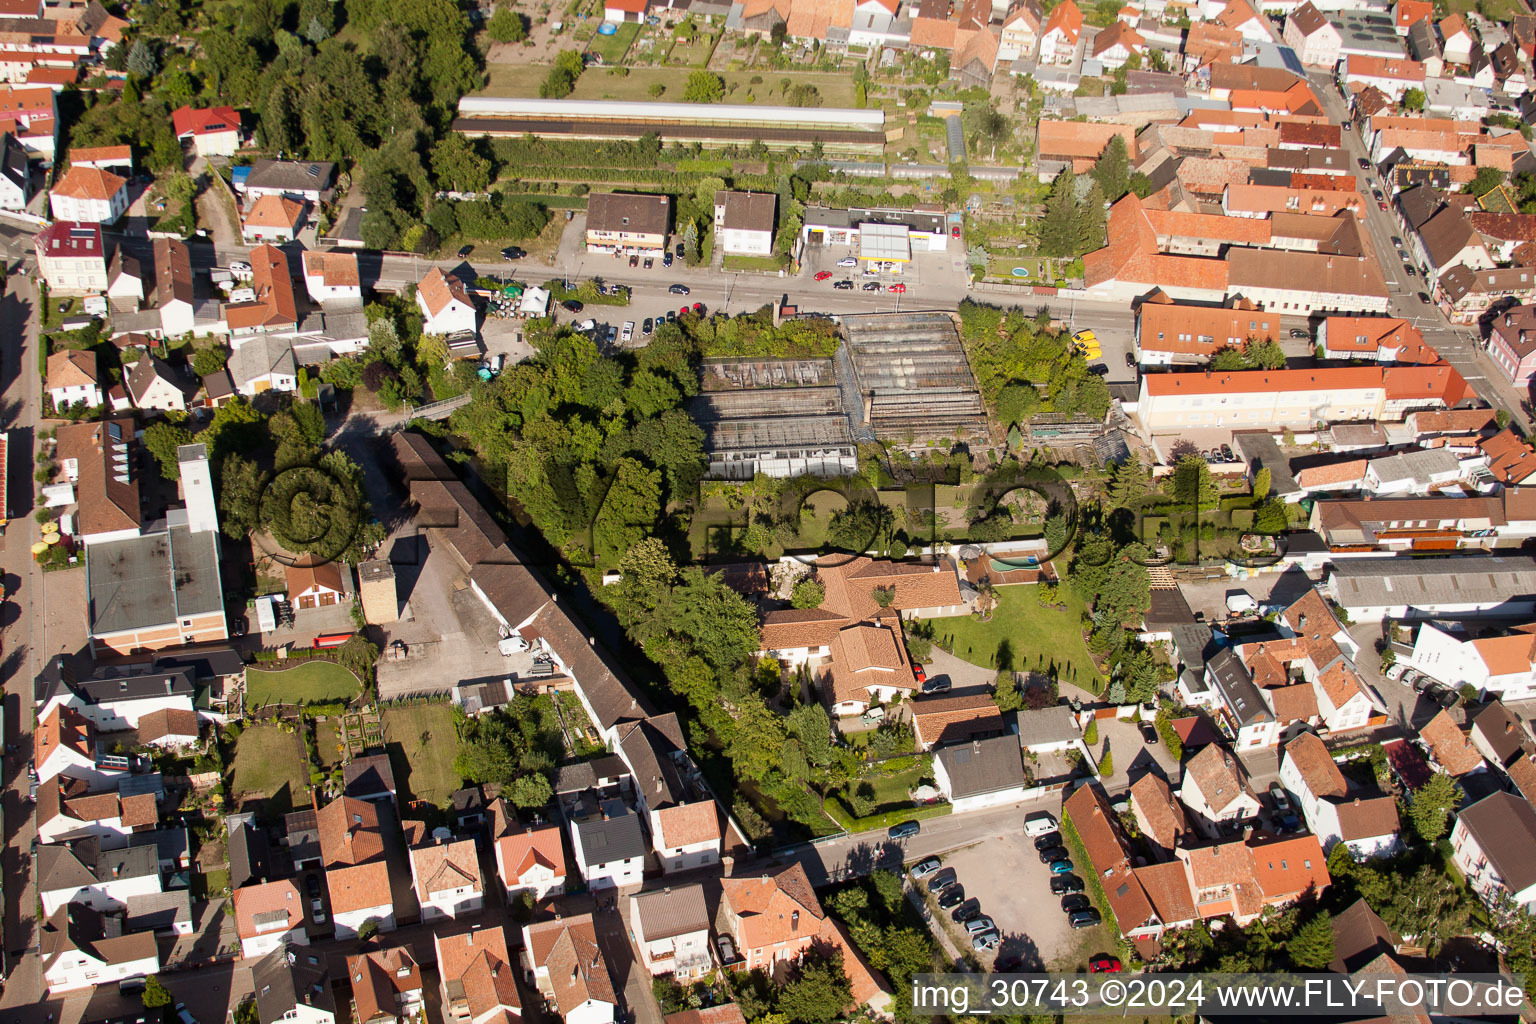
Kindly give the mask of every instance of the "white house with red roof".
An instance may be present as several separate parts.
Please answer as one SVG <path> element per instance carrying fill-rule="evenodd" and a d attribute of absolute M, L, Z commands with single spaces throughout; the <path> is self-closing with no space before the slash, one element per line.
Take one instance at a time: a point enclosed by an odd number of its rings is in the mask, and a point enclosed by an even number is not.
<path fill-rule="evenodd" d="M 95 789 L 108 788 L 123 773 L 104 770 L 98 766 L 95 754 L 96 734 L 94 725 L 83 715 L 70 706 L 56 706 L 50 714 L 39 720 L 34 732 L 34 764 L 38 782 L 44 782 L 61 775 L 83 780 Z"/>
<path fill-rule="evenodd" d="M 338 251 L 324 252 L 305 250 L 301 258 L 306 289 L 311 299 L 323 306 L 330 303 L 360 302 L 362 297 L 358 262 L 356 254 Z"/>
<path fill-rule="evenodd" d="M 179 139 L 190 147 L 194 154 L 200 156 L 233 156 L 239 149 L 241 142 L 241 115 L 233 108 L 225 106 L 199 109 L 186 106 L 173 111 L 172 116 L 174 129 Z"/>
<path fill-rule="evenodd" d="M 1412 653 L 1405 661 L 1407 665 L 1453 688 L 1470 685 L 1477 689 L 1480 697 L 1492 695 L 1502 700 L 1519 700 L 1536 696 L 1536 624 L 1524 624 L 1505 635 L 1470 638 L 1448 632 L 1430 622 L 1419 625 Z"/>
<path fill-rule="evenodd" d="M 581 914 L 523 926 L 524 963 L 531 981 L 552 1009 L 568 1024 L 612 1024 L 617 1006 L 616 987 L 597 939 L 591 914 Z"/>
<path fill-rule="evenodd" d="M 307 902 L 292 879 L 282 879 L 255 885 L 249 885 L 235 890 L 232 898 L 238 935 L 241 941 L 242 958 L 259 957 L 271 952 L 285 941 L 307 946 L 309 940 L 305 926 Z"/>
<path fill-rule="evenodd" d="M 106 224 L 114 223 L 125 213 L 128 205 L 127 179 L 112 172 L 95 167 L 75 165 L 61 176 L 50 191 L 50 207 L 53 217 L 59 220 Z"/>
<path fill-rule="evenodd" d="M 536 901 L 563 893 L 566 880 L 566 861 L 561 828 L 552 822 L 524 827 L 507 818 L 504 810 L 499 818 L 496 809 L 498 802 L 492 812 L 495 857 L 498 874 L 504 888 L 509 906 L 527 892 Z M 506 823 L 498 827 L 497 821 Z"/>
<path fill-rule="evenodd" d="M 1037 48 L 1043 15 L 1037 0 L 1012 0 L 1004 17 L 1001 29 L 997 56 L 1000 63 L 1034 55 Z"/>
<path fill-rule="evenodd" d="M 1400 847 L 1400 822 L 1394 797 L 1373 788 L 1363 789 L 1350 787 L 1321 738 L 1309 731 L 1301 733 L 1285 745 L 1279 780 L 1296 798 L 1309 829 L 1318 839 L 1326 852 L 1342 841 L 1357 860 L 1394 854 Z"/>
<path fill-rule="evenodd" d="M 38 263 L 39 275 L 54 295 L 81 295 L 96 292 L 105 292 L 108 286 L 108 258 L 99 223 L 56 221 L 34 237 L 34 250 Z"/>
<path fill-rule="evenodd" d="M 474 332 L 476 328 L 476 308 L 462 281 L 455 276 L 446 274 L 439 268 L 433 267 L 417 285 L 416 302 L 424 317 L 423 332 L 445 336 L 466 332 Z"/>
<path fill-rule="evenodd" d="M 670 873 L 718 864 L 721 858 L 722 836 L 718 809 L 713 800 L 702 800 L 660 808 L 650 812 L 650 825 L 654 850 L 664 872 Z"/>
<path fill-rule="evenodd" d="M 1063 0 L 1051 12 L 1040 33 L 1039 46 L 1039 64 L 1069 65 L 1073 62 L 1082 33 L 1083 15 L 1074 0 Z"/>
<path fill-rule="evenodd" d="M 409 854 L 414 884 L 423 922 L 445 918 L 452 918 L 481 909 L 484 901 L 484 886 L 474 839 L 465 839 L 454 841 L 441 841 L 411 849 Z"/>
<path fill-rule="evenodd" d="M 643 21 L 649 0 L 604 0 L 604 20 L 611 23 L 636 22 Z"/>
<path fill-rule="evenodd" d="M 435 933 L 433 939 L 440 982 L 440 1000 L 444 1021 L 454 1024 L 514 1024 L 522 1019 L 522 1008 L 504 927 L 498 924 L 449 935 Z"/>

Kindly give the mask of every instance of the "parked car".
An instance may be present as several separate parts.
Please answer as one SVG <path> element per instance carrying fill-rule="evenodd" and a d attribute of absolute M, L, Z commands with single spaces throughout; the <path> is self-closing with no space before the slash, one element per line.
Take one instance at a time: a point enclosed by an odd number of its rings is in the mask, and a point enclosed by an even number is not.
<path fill-rule="evenodd" d="M 1364 170 L 1370 170 L 1371 165 L 1368 159 L 1364 158 L 1358 158 L 1358 166 Z"/>
<path fill-rule="evenodd" d="M 652 318 L 648 317 L 642 321 L 641 332 L 643 336 L 648 336 L 652 334 L 654 322 Z"/>
<path fill-rule="evenodd" d="M 907 285 L 899 282 L 889 286 L 888 291 L 895 293 L 905 293 L 907 290 Z"/>
<path fill-rule="evenodd" d="M 1392 246 L 1401 248 L 1403 246 L 1403 242 L 1401 238 L 1397 236 L 1392 236 L 1391 239 Z"/>
<path fill-rule="evenodd" d="M 982 932 L 973 936 L 972 941 L 973 950 L 977 952 L 987 952 L 997 948 L 1000 942 L 1000 934 L 995 930 Z"/>
<path fill-rule="evenodd" d="M 927 888 L 930 893 L 936 894 L 956 884 L 958 880 L 956 871 L 951 866 L 940 870 L 927 881 Z"/>
<path fill-rule="evenodd" d="M 1083 893 L 1071 893 L 1062 897 L 1060 903 L 1063 912 L 1069 914 L 1081 910 L 1089 908 L 1091 903 L 1088 897 Z"/>
<path fill-rule="evenodd" d="M 621 337 L 621 342 L 627 344 L 632 340 L 636 324 L 632 321 L 625 321 L 623 325 Z"/>
<path fill-rule="evenodd" d="M 1224 459 L 1230 462 L 1235 462 L 1237 459 L 1231 446 L 1225 443 L 1219 446 Z"/>
<path fill-rule="evenodd" d="M 1128 368 L 1135 368 L 1137 364 L 1134 354 L 1129 351 L 1125 353 L 1125 363 Z"/>
<path fill-rule="evenodd" d="M 646 257 L 643 262 L 643 269 L 649 270 L 653 268 L 653 257 Z"/>
<path fill-rule="evenodd" d="M 675 323 L 677 319 L 677 314 L 674 312 L 669 310 L 665 315 L 666 323 Z"/>
<path fill-rule="evenodd" d="M 1050 864 L 1068 859 L 1070 855 L 1064 846 L 1054 846 L 1038 851 L 1038 856 L 1041 863 L 1046 864 Z"/>
<path fill-rule="evenodd" d="M 1378 208 L 1384 212 L 1388 210 L 1388 204 L 1384 201 L 1378 201 Z"/>
<path fill-rule="evenodd" d="M 1418 297 L 1419 301 L 1424 304 L 1431 304 L 1432 300 L 1428 294 L 1424 292 L 1419 292 Z"/>
<path fill-rule="evenodd" d="M 914 662 L 913 667 L 913 673 L 914 679 L 917 683 L 921 684 L 926 681 L 926 671 L 922 665 Z"/>
<path fill-rule="evenodd" d="M 1101 916 L 1097 910 L 1091 907 L 1084 910 L 1076 911 L 1069 915 L 1069 923 L 1073 929 L 1081 929 L 1095 926 L 1101 922 Z"/>
<path fill-rule="evenodd" d="M 858 265 L 857 259 L 853 257 L 845 257 L 838 260 L 835 265 L 842 268 L 852 268 Z"/>
<path fill-rule="evenodd" d="M 973 935 L 993 929 L 995 926 L 993 920 L 987 916 L 983 915 L 971 919 L 965 922 L 965 927 L 967 932 Z"/>
<path fill-rule="evenodd" d="M 1269 796 L 1276 810 L 1282 812 L 1290 810 L 1292 805 L 1289 795 L 1282 785 L 1277 781 L 1271 783 L 1268 789 Z"/>
<path fill-rule="evenodd" d="M 966 898 L 963 886 L 957 883 L 943 891 L 937 901 L 940 909 L 951 910 L 965 902 Z"/>
<path fill-rule="evenodd" d="M 584 308 L 584 304 L 577 300 L 566 300 L 561 303 L 561 307 L 572 313 L 581 313 Z"/>
<path fill-rule="evenodd" d="M 461 247 L 456 256 L 461 259 L 466 258 L 473 253 L 475 246 L 471 244 Z"/>
<path fill-rule="evenodd" d="M 920 880 L 934 874 L 940 870 L 940 861 L 935 857 L 927 857 L 913 865 L 909 870 L 913 878 Z"/>
<path fill-rule="evenodd" d="M 1122 971 L 1122 964 L 1118 958 L 1105 954 L 1101 954 L 1092 958 L 1089 965 L 1091 973 L 1117 973 Z"/>
<path fill-rule="evenodd" d="M 1083 880 L 1075 875 L 1067 874 L 1065 875 L 1057 875 L 1051 878 L 1049 883 L 1052 894 L 1059 895 L 1077 893 L 1083 893 L 1085 886 Z"/>
<path fill-rule="evenodd" d="M 685 247 L 683 243 L 678 243 L 675 247 L 675 256 L 680 259 L 685 256 Z"/>
<path fill-rule="evenodd" d="M 906 821 L 890 827 L 888 831 L 888 838 L 894 840 L 905 839 L 918 835 L 921 830 L 920 823 L 916 821 Z"/>
<path fill-rule="evenodd" d="M 1155 745 L 1158 740 L 1158 735 L 1154 726 L 1150 723 L 1144 721 L 1139 724 L 1139 729 L 1145 745 Z"/>
<path fill-rule="evenodd" d="M 669 288 L 669 292 L 673 294 L 684 295 L 688 295 L 690 292 L 687 286 L 680 284 L 672 284 Z"/>
<path fill-rule="evenodd" d="M 1037 852 L 1064 845 L 1059 832 L 1052 832 L 1035 838 L 1034 845 Z"/>
<path fill-rule="evenodd" d="M 1102 363 L 1095 363 L 1087 366 L 1087 372 L 1099 376 L 1107 376 L 1109 372 L 1108 367 Z"/>
<path fill-rule="evenodd" d="M 865 711 L 861 717 L 866 722 L 873 723 L 883 721 L 885 717 L 885 707 L 872 707 Z"/>
<path fill-rule="evenodd" d="M 834 282 L 833 287 L 839 290 L 852 290 L 854 286 L 854 281 L 846 279 Z"/>
<path fill-rule="evenodd" d="M 1054 861 L 1050 865 L 1050 872 L 1053 874 L 1062 874 L 1071 873 L 1074 869 L 1074 865 L 1070 859 L 1062 859 Z"/>
<path fill-rule="evenodd" d="M 630 256 L 628 264 L 632 269 L 639 266 L 639 258 L 638 254 Z"/>
<path fill-rule="evenodd" d="M 663 255 L 663 268 L 670 268 L 673 264 L 674 258 L 671 252 L 665 252 Z"/>
<path fill-rule="evenodd" d="M 238 638 L 246 635 L 248 628 L 248 624 L 246 618 L 241 615 L 232 615 L 229 621 L 229 628 L 230 636 Z"/>
<path fill-rule="evenodd" d="M 870 281 L 865 283 L 861 286 L 863 291 L 870 291 L 877 292 L 882 290 L 882 285 L 878 282 L 874 281 Z"/>
<path fill-rule="evenodd" d="M 706 309 L 705 304 L 696 301 L 692 306 L 692 310 L 695 315 L 701 316 L 705 315 Z"/>
<path fill-rule="evenodd" d="M 829 271 L 820 271 L 814 275 L 814 280 L 818 282 L 831 279 L 834 275 Z"/>
<path fill-rule="evenodd" d="M 1032 837 L 1038 837 L 1050 832 L 1058 831 L 1058 822 L 1049 812 L 1036 812 L 1026 816 L 1025 823 L 1025 833 Z"/>
<path fill-rule="evenodd" d="M 964 901 L 951 912 L 952 921 L 962 924 L 981 916 L 979 900 L 972 896 Z"/>
<path fill-rule="evenodd" d="M 177 1002 L 174 1008 L 181 1024 L 198 1024 L 197 1020 L 187 1008 L 184 1002 Z"/>
<path fill-rule="evenodd" d="M 679 316 L 688 315 L 691 311 L 690 306 L 683 306 L 679 308 L 678 314 Z"/>
<path fill-rule="evenodd" d="M 923 683 L 921 692 L 924 694 L 934 694 L 947 692 L 951 689 L 952 683 L 948 676 L 940 676 L 932 679 L 928 679 Z"/>
<path fill-rule="evenodd" d="M 1415 277 L 1417 273 L 1416 267 L 1410 264 L 1405 264 L 1404 269 L 1406 274 L 1410 277 Z"/>
<path fill-rule="evenodd" d="M 505 261 L 514 261 L 526 256 L 526 251 L 519 247 L 511 246 L 501 250 L 501 254 Z"/>

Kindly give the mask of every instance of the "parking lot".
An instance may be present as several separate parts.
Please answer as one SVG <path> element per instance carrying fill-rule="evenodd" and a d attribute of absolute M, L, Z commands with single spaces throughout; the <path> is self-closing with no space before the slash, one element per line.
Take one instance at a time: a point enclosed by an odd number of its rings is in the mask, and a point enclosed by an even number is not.
<path fill-rule="evenodd" d="M 840 266 L 839 262 L 854 258 L 855 249 L 844 245 L 806 246 L 803 252 L 801 273 L 796 279 L 801 289 L 809 289 L 815 294 L 836 292 L 835 283 L 846 280 L 854 283 L 851 292 L 878 291 L 865 285 L 879 283 L 881 295 L 889 295 L 893 308 L 899 304 L 901 297 L 919 293 L 929 297 L 937 290 L 964 288 L 964 253 L 956 245 L 939 252 L 913 252 L 911 262 L 900 264 L 899 271 L 867 272 L 862 261 L 853 266 Z M 831 278 L 816 281 L 818 273 L 829 273 Z M 902 291 L 892 291 L 893 286 L 899 286 Z"/>
<path fill-rule="evenodd" d="M 1075 931 L 1070 925 L 1067 914 L 1060 909 L 1061 897 L 1050 893 L 1050 869 L 1040 862 L 1033 841 L 1020 829 L 985 839 L 940 857 L 943 867 L 954 869 L 967 898 L 977 898 L 982 913 L 992 919 L 1002 938 L 995 951 L 975 954 L 987 969 L 1000 962 L 1012 970 L 1073 970 L 1079 967 L 1078 953 L 1092 939 L 1100 937 L 1112 948 L 1105 925 Z M 953 922 L 950 911 L 940 909 L 934 896 L 925 896 L 933 917 L 932 928 L 946 930 L 954 944 L 965 951 L 973 948 L 963 925 Z M 927 880 L 914 883 L 926 894 Z M 1077 865 L 1074 873 L 1081 879 L 1084 865 Z M 1009 871 L 998 871 L 999 864 L 1009 864 Z"/>

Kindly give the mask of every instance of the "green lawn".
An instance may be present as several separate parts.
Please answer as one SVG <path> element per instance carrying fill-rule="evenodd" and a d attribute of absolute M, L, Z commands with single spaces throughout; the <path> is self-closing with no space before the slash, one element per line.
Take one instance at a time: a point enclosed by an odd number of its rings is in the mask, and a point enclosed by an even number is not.
<path fill-rule="evenodd" d="M 300 737 L 296 732 L 283 731 L 276 725 L 252 725 L 242 732 L 237 743 L 230 788 L 238 804 L 245 798 L 261 798 L 270 801 L 269 812 L 285 812 L 308 803 L 308 786 L 309 774 Z"/>
<path fill-rule="evenodd" d="M 461 780 L 453 766 L 459 745 L 451 708 L 446 702 L 385 709 L 382 714 L 386 745 L 399 788 L 412 799 L 442 807 L 447 805 L 453 792 L 460 788 Z"/>
<path fill-rule="evenodd" d="M 783 264 L 776 257 L 768 257 L 733 254 L 723 255 L 723 265 L 725 270 L 746 270 L 751 271 L 774 272 L 782 269 Z"/>
<path fill-rule="evenodd" d="M 290 669 L 278 670 L 249 669 L 247 673 L 247 697 L 249 706 L 260 706 L 275 703 L 295 703 L 337 700 L 350 700 L 360 692 L 360 682 L 349 670 L 335 663 L 324 661 L 308 661 Z"/>
<path fill-rule="evenodd" d="M 1066 606 L 1065 610 L 1041 607 L 1032 586 L 1007 586 L 997 589 L 998 604 L 990 620 L 984 622 L 971 615 L 930 620 L 938 638 L 953 637 L 953 643 L 948 645 L 951 653 L 971 663 L 992 667 L 999 642 L 1006 640 L 1013 646 L 1017 671 L 1044 671 L 1054 664 L 1059 679 L 1098 693 L 1103 685 L 1080 633 L 1084 605 L 1068 585 L 1057 587 L 1058 601 Z"/>
<path fill-rule="evenodd" d="M 626 22 L 618 27 L 616 32 L 610 36 L 595 33 L 588 48 L 601 56 L 606 65 L 618 65 L 639 33 L 642 24 L 635 22 Z M 590 67 L 583 76 L 598 74 L 599 69 Z"/>
<path fill-rule="evenodd" d="M 230 872 L 226 869 L 215 869 L 207 872 L 194 872 L 191 879 L 191 890 L 194 898 L 205 900 L 212 896 L 221 895 L 224 889 L 230 885 Z"/>
<path fill-rule="evenodd" d="M 1462 13 L 1477 12 L 1494 21 L 1506 22 L 1516 15 L 1528 13 L 1524 6 L 1514 0 L 1456 0 L 1447 0 L 1446 6 L 1449 11 Z"/>

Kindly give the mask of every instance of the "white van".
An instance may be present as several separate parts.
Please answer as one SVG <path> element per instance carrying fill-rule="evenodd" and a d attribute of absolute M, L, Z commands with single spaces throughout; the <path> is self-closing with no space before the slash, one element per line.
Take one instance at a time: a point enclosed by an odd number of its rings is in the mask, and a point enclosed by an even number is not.
<path fill-rule="evenodd" d="M 627 344 L 632 340 L 636 324 L 632 321 L 625 321 L 622 328 L 621 341 L 623 344 Z"/>
<path fill-rule="evenodd" d="M 1026 816 L 1025 829 L 1026 835 L 1034 838 L 1057 830 L 1058 826 L 1057 820 L 1047 812 L 1036 812 Z"/>
<path fill-rule="evenodd" d="M 1226 607 L 1229 614 L 1237 615 L 1250 614 L 1257 611 L 1258 603 L 1251 595 L 1244 591 L 1230 591 L 1226 596 Z"/>
<path fill-rule="evenodd" d="M 229 301 L 232 303 L 254 302 L 256 297 L 254 289 L 250 287 L 237 287 L 232 290 L 229 295 Z"/>

